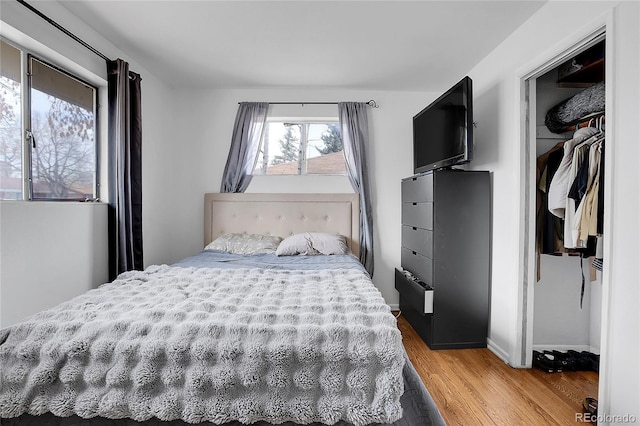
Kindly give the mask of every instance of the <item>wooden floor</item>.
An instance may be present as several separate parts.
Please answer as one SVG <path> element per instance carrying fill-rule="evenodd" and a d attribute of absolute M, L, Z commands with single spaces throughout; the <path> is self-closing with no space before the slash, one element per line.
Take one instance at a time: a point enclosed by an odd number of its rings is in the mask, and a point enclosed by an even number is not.
<path fill-rule="evenodd" d="M 598 376 L 595 372 L 576 372 L 546 373 L 536 369 L 515 369 L 506 364 L 488 349 L 443 350 L 431 351 L 404 318 L 399 316 L 398 325 L 403 337 L 403 342 L 409 357 L 448 425 L 576 425 L 576 413 L 582 413 L 582 401 L 589 396 L 597 398 Z"/>

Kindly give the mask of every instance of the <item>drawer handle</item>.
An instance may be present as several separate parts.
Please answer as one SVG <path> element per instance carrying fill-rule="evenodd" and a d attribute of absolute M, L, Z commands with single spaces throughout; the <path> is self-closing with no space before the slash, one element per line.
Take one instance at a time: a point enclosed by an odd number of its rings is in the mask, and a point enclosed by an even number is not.
<path fill-rule="evenodd" d="M 417 227 L 412 227 L 412 228 L 414 231 L 417 230 Z"/>
<path fill-rule="evenodd" d="M 412 204 L 413 206 L 417 206 L 417 202 L 413 202 Z"/>
<path fill-rule="evenodd" d="M 413 255 L 417 255 L 417 252 L 416 251 L 412 251 L 412 252 Z"/>

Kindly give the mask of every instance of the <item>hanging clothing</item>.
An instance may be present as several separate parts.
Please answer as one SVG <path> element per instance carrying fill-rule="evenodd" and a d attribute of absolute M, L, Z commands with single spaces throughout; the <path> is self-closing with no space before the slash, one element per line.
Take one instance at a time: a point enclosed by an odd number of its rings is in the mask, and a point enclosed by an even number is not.
<path fill-rule="evenodd" d="M 578 196 L 579 192 L 578 188 L 581 186 L 587 187 L 588 183 L 589 163 L 589 155 L 591 146 L 604 138 L 604 134 L 598 130 L 597 134 L 574 146 L 569 174 L 569 185 L 567 189 L 566 205 L 565 210 L 564 235 L 563 239 L 565 248 L 587 248 L 587 243 L 586 238 L 583 243 L 579 240 L 578 235 L 574 230 L 574 223 L 581 220 L 576 218 L 576 210 L 583 197 Z M 580 171 L 584 176 L 584 183 L 580 183 Z M 580 170 L 582 166 L 586 170 Z M 575 187 L 576 191 L 570 191 Z"/>
<path fill-rule="evenodd" d="M 542 254 L 561 254 L 566 252 L 562 241 L 563 225 L 562 220 L 549 212 L 548 205 L 548 190 L 550 183 L 558 168 L 563 157 L 563 150 L 564 142 L 560 142 L 552 148 L 538 157 L 536 162 L 537 210 L 537 225 L 538 251 Z"/>
<path fill-rule="evenodd" d="M 561 219 L 565 219 L 565 212 L 567 205 L 567 199 L 571 177 L 570 178 L 573 153 L 573 148 L 599 132 L 596 128 L 586 127 L 576 131 L 573 138 L 564 143 L 563 152 L 563 157 L 557 171 L 554 175 L 548 190 L 548 208 L 550 212 Z"/>
<path fill-rule="evenodd" d="M 580 163 L 576 177 L 571 186 L 568 193 L 568 197 L 572 199 L 577 203 L 580 203 L 586 192 L 589 185 L 589 161 L 590 163 L 589 155 L 582 155 L 582 159 Z M 575 157 L 575 151 L 574 153 L 574 159 Z"/>
<path fill-rule="evenodd" d="M 550 213 L 548 207 L 548 188 L 561 162 L 564 155 L 563 149 L 565 141 L 561 141 L 549 150 L 538 157 L 536 161 L 536 231 L 537 251 L 536 255 L 537 265 L 537 280 L 540 280 L 540 254 L 559 255 L 567 253 L 576 255 L 580 253 L 564 248 L 563 237 L 564 221 Z"/>
<path fill-rule="evenodd" d="M 587 175 L 586 190 L 582 197 L 579 200 L 579 204 L 572 224 L 572 235 L 573 241 L 577 244 L 588 241 L 590 218 L 591 220 L 592 205 L 594 198 L 594 191 L 597 196 L 597 175 L 599 167 L 599 148 L 602 142 L 597 142 L 590 146 L 589 156 L 585 157 L 588 171 Z"/>
<path fill-rule="evenodd" d="M 593 219 L 593 226 L 597 228 L 597 208 L 592 205 L 598 202 L 597 196 L 599 187 L 596 183 L 599 179 L 600 160 L 598 155 L 604 139 L 604 133 L 592 127 L 585 127 L 577 131 L 571 140 L 559 143 L 537 158 L 536 164 L 537 204 L 536 218 L 537 226 L 537 248 L 538 280 L 540 276 L 540 254 L 560 255 L 567 254 L 588 258 L 595 254 L 596 244 L 595 233 L 588 233 Z M 588 234 L 582 239 L 582 233 Z"/>
<path fill-rule="evenodd" d="M 597 207 L 597 216 L 596 235 L 603 235 L 604 202 L 604 185 L 605 151 L 604 140 L 601 145 L 600 156 L 600 165 L 599 169 L 598 178 L 599 186 L 598 184 Z"/>
<path fill-rule="evenodd" d="M 582 308 L 586 280 L 582 259 L 594 257 L 598 260 L 589 260 L 592 282 L 596 277 L 596 268 L 602 268 L 602 253 L 596 253 L 596 249 L 601 245 L 598 231 L 601 231 L 602 205 L 603 155 L 605 134 L 601 129 L 589 126 L 581 128 L 576 124 L 577 130 L 571 139 L 554 147 L 537 158 L 536 164 L 537 204 L 536 218 L 537 224 L 537 278 L 540 279 L 540 254 L 560 254 L 564 253 L 579 255 L 581 278 L 580 307 Z M 560 249 L 556 245 L 557 241 L 562 243 Z"/>
<path fill-rule="evenodd" d="M 599 210 L 600 184 L 601 180 L 600 178 L 603 173 L 601 166 L 601 158 L 604 144 L 604 140 L 593 147 L 590 160 L 593 163 L 590 165 L 593 170 L 593 181 L 584 199 L 584 206 L 579 220 L 574 224 L 574 228 L 578 230 L 580 239 L 585 240 L 591 236 L 599 236 L 598 227 L 598 219 L 604 214 Z"/>

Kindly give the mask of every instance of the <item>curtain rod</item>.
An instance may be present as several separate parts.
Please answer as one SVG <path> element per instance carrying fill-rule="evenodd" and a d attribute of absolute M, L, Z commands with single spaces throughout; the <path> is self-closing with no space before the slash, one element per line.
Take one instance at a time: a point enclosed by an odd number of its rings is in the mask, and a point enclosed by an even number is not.
<path fill-rule="evenodd" d="M 268 104 L 273 105 L 273 104 L 284 105 L 303 105 L 301 106 L 308 105 L 336 105 L 339 103 L 337 102 L 268 102 Z M 364 103 L 366 104 L 373 108 L 379 108 L 379 106 L 376 102 L 376 101 L 372 99 Z M 240 101 L 239 104 L 241 103 Z"/>
<path fill-rule="evenodd" d="M 16 0 L 21 4 L 34 13 L 65 34 L 71 38 L 75 41 L 106 61 L 110 61 L 110 59 L 106 56 L 90 45 L 50 18 L 23 0 Z"/>

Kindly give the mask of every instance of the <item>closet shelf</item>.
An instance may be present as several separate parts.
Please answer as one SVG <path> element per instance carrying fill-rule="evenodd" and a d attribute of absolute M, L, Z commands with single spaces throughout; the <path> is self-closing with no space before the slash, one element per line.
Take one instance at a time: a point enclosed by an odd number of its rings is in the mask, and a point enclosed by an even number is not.
<path fill-rule="evenodd" d="M 605 75 L 605 49 L 604 40 L 586 51 L 567 61 L 558 68 L 558 87 L 588 87 L 599 82 L 604 81 Z"/>
<path fill-rule="evenodd" d="M 558 87 L 588 87 L 604 80 L 604 66 L 605 60 L 602 58 L 578 70 L 559 79 L 558 83 Z"/>

